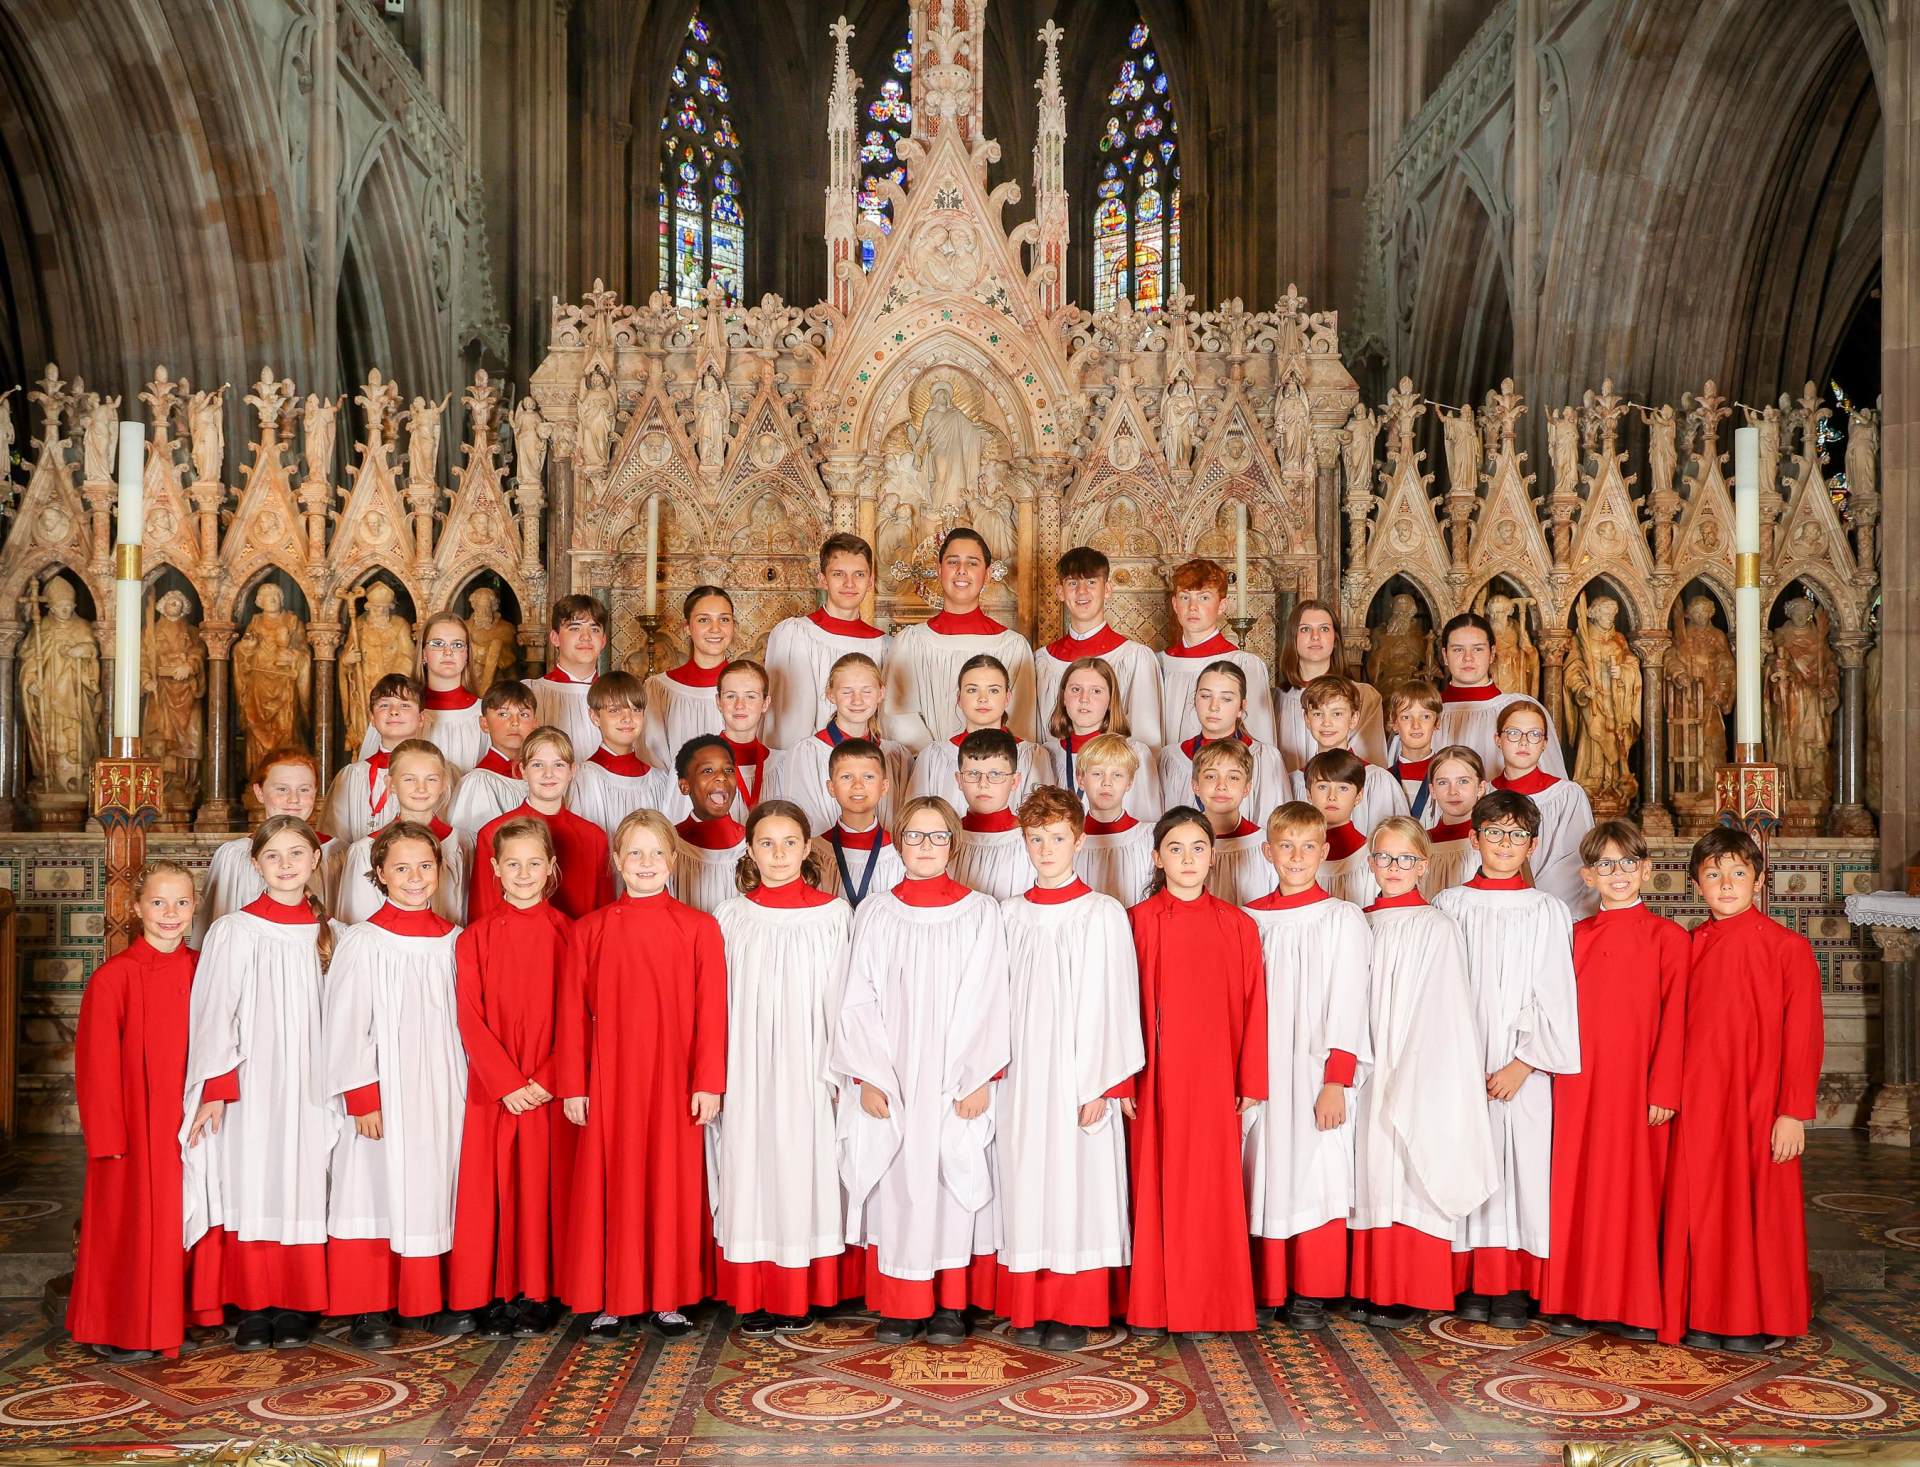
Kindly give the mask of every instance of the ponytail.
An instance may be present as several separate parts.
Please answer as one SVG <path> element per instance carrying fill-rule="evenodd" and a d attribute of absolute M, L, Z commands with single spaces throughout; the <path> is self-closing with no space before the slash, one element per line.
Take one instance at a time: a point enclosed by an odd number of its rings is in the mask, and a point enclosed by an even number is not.
<path fill-rule="evenodd" d="M 307 908 L 314 914 L 318 923 L 315 946 L 320 972 L 324 976 L 329 968 L 335 945 L 335 936 L 332 924 L 324 905 L 318 896 L 310 891 L 306 893 Z"/>

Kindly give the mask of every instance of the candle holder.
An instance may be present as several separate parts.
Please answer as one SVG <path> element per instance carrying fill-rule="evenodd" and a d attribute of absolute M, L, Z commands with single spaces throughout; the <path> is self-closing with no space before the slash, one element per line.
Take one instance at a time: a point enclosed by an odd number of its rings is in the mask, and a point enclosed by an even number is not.
<path fill-rule="evenodd" d="M 106 956 L 112 957 L 128 946 L 137 929 L 135 884 L 146 857 L 147 834 L 159 816 L 162 805 L 163 777 L 161 762 L 140 756 L 137 740 L 127 740 L 135 747 L 131 756 L 103 758 L 94 763 L 90 810 L 104 832 L 106 875 L 103 911 Z"/>
<path fill-rule="evenodd" d="M 1763 867 L 1755 894 L 1756 905 L 1765 913 L 1770 885 L 1764 870 L 1772 837 L 1781 829 L 1786 797 L 1783 767 L 1756 758 L 1722 766 L 1715 771 L 1715 805 L 1719 823 L 1747 831 L 1760 850 Z M 1758 750 L 1750 745 L 1740 745 L 1741 751 Z"/>
<path fill-rule="evenodd" d="M 654 671 L 655 641 L 660 618 L 657 613 L 644 613 L 637 618 L 643 630 L 645 639 L 641 670 L 639 676 L 643 682 Z"/>
<path fill-rule="evenodd" d="M 1226 619 L 1233 632 L 1233 637 L 1236 647 L 1242 648 L 1246 647 L 1250 630 L 1260 619 L 1257 613 L 1244 616 L 1230 616 Z"/>

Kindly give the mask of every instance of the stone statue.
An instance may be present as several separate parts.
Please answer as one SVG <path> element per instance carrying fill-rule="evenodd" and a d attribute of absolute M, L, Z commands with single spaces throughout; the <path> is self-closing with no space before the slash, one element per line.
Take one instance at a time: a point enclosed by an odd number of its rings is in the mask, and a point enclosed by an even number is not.
<path fill-rule="evenodd" d="M 1876 495 L 1880 439 L 1880 413 L 1874 408 L 1855 410 L 1849 416 L 1848 435 L 1844 461 L 1849 497 L 1855 501 Z"/>
<path fill-rule="evenodd" d="M 0 395 L 0 473 L 4 473 L 6 482 L 10 483 L 12 479 L 12 460 L 13 446 L 17 439 L 17 430 L 13 419 L 12 396 L 19 389 L 15 387 Z"/>
<path fill-rule="evenodd" d="M 1450 487 L 1477 490 L 1482 456 L 1482 446 L 1472 410 L 1464 408 L 1455 413 L 1442 415 L 1445 448 Z"/>
<path fill-rule="evenodd" d="M 609 464 L 617 402 L 606 368 L 596 363 L 587 373 L 577 402 L 578 454 L 580 468 L 587 473 L 603 472 Z"/>
<path fill-rule="evenodd" d="M 537 483 L 540 479 L 553 429 L 543 418 L 537 405 L 531 397 L 524 397 L 513 413 L 511 419 L 514 442 L 516 479 L 523 484 Z"/>
<path fill-rule="evenodd" d="M 373 581 L 362 590 L 345 595 L 348 627 L 341 649 L 337 674 L 341 720 L 348 750 L 358 750 L 369 722 L 368 694 L 381 678 L 392 673 L 414 673 L 416 653 L 411 626 L 396 614 L 396 593 L 383 581 Z M 364 595 L 364 613 L 356 614 L 355 603 Z"/>
<path fill-rule="evenodd" d="M 407 416 L 408 438 L 408 480 L 415 484 L 432 484 L 436 482 L 442 435 L 442 418 L 451 396 L 444 396 L 437 405 L 416 394 L 411 401 Z"/>
<path fill-rule="evenodd" d="M 1641 415 L 1648 429 L 1649 491 L 1657 493 L 1672 492 L 1678 459 L 1677 442 L 1678 419 L 1673 405 L 1663 404 L 1649 411 L 1643 410 Z"/>
<path fill-rule="evenodd" d="M 693 397 L 694 433 L 696 451 L 701 471 L 708 475 L 718 474 L 724 464 L 728 423 L 731 410 L 730 394 L 718 371 L 710 365 L 703 371 Z"/>
<path fill-rule="evenodd" d="M 1359 403 L 1346 425 L 1342 448 L 1342 455 L 1347 493 L 1365 492 L 1371 495 L 1375 487 L 1375 442 L 1378 432 L 1378 419 L 1366 403 Z"/>
<path fill-rule="evenodd" d="M 171 808 L 191 808 L 199 802 L 204 732 L 204 699 L 207 688 L 206 649 L 196 629 L 186 620 L 191 607 L 186 595 L 176 589 L 167 591 L 149 611 L 142 647 L 142 690 L 145 697 L 141 723 L 142 752 L 161 761 L 167 802 Z"/>
<path fill-rule="evenodd" d="M 1402 683 L 1426 675 L 1429 662 L 1428 632 L 1421 622 L 1417 598 L 1402 591 L 1391 596 L 1388 625 L 1373 632 L 1366 662 L 1368 681 L 1384 695 Z"/>
<path fill-rule="evenodd" d="M 122 398 L 117 395 L 109 397 L 88 393 L 86 402 L 79 410 L 82 434 L 83 458 L 83 481 L 89 483 L 112 483 L 116 476 L 115 458 L 118 433 L 118 411 Z"/>
<path fill-rule="evenodd" d="M 1305 390 L 1296 378 L 1284 385 L 1275 404 L 1275 434 L 1280 466 L 1283 474 L 1294 477 L 1311 477 L 1313 465 L 1311 434 L 1311 406 Z"/>
<path fill-rule="evenodd" d="M 1772 649 L 1765 668 L 1767 717 L 1766 746 L 1770 760 L 1784 767 L 1789 799 L 1825 804 L 1831 795 L 1831 748 L 1833 717 L 1839 701 L 1838 667 L 1828 641 L 1828 615 L 1808 598 L 1796 596 L 1785 602 L 1786 621 L 1772 632 Z"/>
<path fill-rule="evenodd" d="M 1711 796 L 1714 773 L 1727 758 L 1726 720 L 1734 708 L 1736 692 L 1736 661 L 1726 632 L 1714 623 L 1714 602 L 1706 595 L 1695 595 L 1674 618 L 1672 646 L 1665 663 L 1667 682 L 1665 701 L 1672 791 L 1676 795 Z"/>
<path fill-rule="evenodd" d="M 1576 605 L 1576 636 L 1565 670 L 1564 725 L 1575 749 L 1573 778 L 1587 790 L 1597 808 L 1623 812 L 1638 794 L 1639 784 L 1629 756 L 1642 727 L 1642 673 L 1625 637 L 1617 628 L 1618 602 L 1610 596 L 1594 595 Z"/>
<path fill-rule="evenodd" d="M 326 400 L 310 392 L 303 403 L 302 421 L 307 482 L 323 484 L 329 482 L 337 434 L 337 414 L 345 399 Z"/>
<path fill-rule="evenodd" d="M 1553 471 L 1552 493 L 1558 496 L 1577 495 L 1581 455 L 1579 410 L 1570 404 L 1547 414 L 1548 455 Z"/>
<path fill-rule="evenodd" d="M 101 753 L 101 665 L 93 625 L 78 613 L 77 593 L 72 583 L 56 575 L 28 594 L 30 628 L 18 651 L 20 698 L 26 722 L 31 789 L 45 793 L 85 793 L 90 787 L 92 766 Z M 44 599 L 46 615 L 39 614 Z"/>
<path fill-rule="evenodd" d="M 279 747 L 304 746 L 312 693 L 312 652 L 300 618 L 285 608 L 282 589 L 270 581 L 256 589 L 254 614 L 232 650 L 232 664 L 239 720 L 247 743 L 249 783 L 258 779 L 263 758 Z"/>
<path fill-rule="evenodd" d="M 1191 381 L 1182 371 L 1167 386 L 1161 406 L 1161 437 L 1163 450 L 1170 469 L 1181 472 L 1190 468 L 1198 437 L 1200 410 Z"/>
<path fill-rule="evenodd" d="M 195 391 L 190 396 L 187 413 L 196 483 L 219 484 L 224 454 L 223 418 L 225 386 L 212 391 Z"/>
<path fill-rule="evenodd" d="M 469 655 L 467 678 L 470 691 L 482 694 L 496 682 L 515 676 L 518 662 L 518 626 L 501 618 L 498 593 L 487 587 L 477 587 L 470 593 L 467 620 L 469 632 Z"/>
<path fill-rule="evenodd" d="M 936 514 L 951 507 L 965 505 L 979 483 L 981 461 L 988 441 L 988 432 L 955 402 L 951 384 L 943 380 L 935 383 L 920 426 L 908 431 L 917 464 L 926 477 L 931 508 Z"/>
<path fill-rule="evenodd" d="M 1502 692 L 1520 694 L 1537 699 L 1539 695 L 1540 661 L 1538 650 L 1531 642 L 1527 614 L 1533 599 L 1494 595 L 1485 599 L 1483 611 L 1494 630 L 1493 643 L 1492 680 Z"/>

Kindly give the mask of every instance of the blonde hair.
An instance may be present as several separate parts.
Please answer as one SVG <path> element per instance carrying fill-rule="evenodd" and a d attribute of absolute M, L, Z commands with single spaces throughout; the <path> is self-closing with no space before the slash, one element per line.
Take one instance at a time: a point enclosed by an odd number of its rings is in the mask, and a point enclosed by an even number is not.
<path fill-rule="evenodd" d="M 504 847 L 508 841 L 518 839 L 531 839 L 539 844 L 550 863 L 549 874 L 542 893 L 543 899 L 551 896 L 558 886 L 560 877 L 560 868 L 556 849 L 550 828 L 544 820 L 534 816 L 520 816 L 507 821 L 494 831 L 491 841 L 490 857 L 495 863 L 501 858 Z"/>
<path fill-rule="evenodd" d="M 1270 841 L 1287 832 L 1310 831 L 1320 838 L 1324 838 L 1327 828 L 1326 816 L 1316 807 L 1305 801 L 1288 801 L 1276 807 L 1269 816 L 1265 828 L 1265 836 Z"/>
<path fill-rule="evenodd" d="M 671 856 L 674 850 L 677 837 L 672 823 L 659 811 L 642 807 L 631 812 L 620 821 L 614 833 L 611 850 L 616 861 L 628 840 L 634 833 L 643 828 L 653 833 L 659 841 L 664 852 Z"/>
<path fill-rule="evenodd" d="M 1081 747 L 1074 758 L 1081 769 L 1116 766 L 1126 769 L 1130 776 L 1137 774 L 1141 766 L 1140 758 L 1127 739 L 1111 732 L 1096 737 Z"/>
<path fill-rule="evenodd" d="M 723 669 L 716 684 L 716 688 L 730 677 L 738 673 L 744 673 L 757 677 L 763 692 L 770 692 L 770 677 L 763 664 L 753 659 L 742 658 L 729 661 Z"/>
<path fill-rule="evenodd" d="M 1205 770 L 1221 763 L 1231 764 L 1251 778 L 1254 770 L 1254 760 L 1248 748 L 1237 740 L 1219 739 L 1205 744 L 1196 752 L 1192 761 L 1192 774 L 1196 778 Z"/>
<path fill-rule="evenodd" d="M 440 799 L 433 810 L 436 815 L 445 807 L 452 795 L 453 771 L 443 751 L 428 740 L 416 737 L 401 741 L 388 755 L 388 773 L 391 780 L 402 757 L 432 758 L 439 766 L 443 782 Z"/>
<path fill-rule="evenodd" d="M 1485 763 L 1478 751 L 1464 744 L 1454 744 L 1443 747 L 1431 756 L 1428 768 L 1430 778 L 1436 773 L 1443 762 L 1460 762 L 1472 771 L 1476 779 L 1485 781 Z"/>
<path fill-rule="evenodd" d="M 194 879 L 192 871 L 183 863 L 174 859 L 161 858 L 149 860 L 143 865 L 136 878 L 134 896 L 136 902 L 141 898 L 149 881 L 163 875 L 177 875 L 187 880 L 190 890 L 194 890 Z"/>
<path fill-rule="evenodd" d="M 782 799 L 767 799 L 750 810 L 745 826 L 744 849 L 735 867 L 734 878 L 736 889 L 743 894 L 749 894 L 764 884 L 761 872 L 752 855 L 753 838 L 757 829 L 769 819 L 785 819 L 796 825 L 805 841 L 811 832 L 806 813 L 793 802 Z M 823 878 L 823 864 L 810 847 L 801 864 L 799 880 L 809 887 L 820 889 Z"/>
<path fill-rule="evenodd" d="M 872 674 L 877 681 L 884 683 L 879 666 L 874 659 L 865 653 L 856 651 L 843 654 L 831 664 L 825 686 L 830 689 L 833 685 L 836 677 L 844 671 L 856 671 L 863 670 Z"/>
<path fill-rule="evenodd" d="M 552 747 L 570 766 L 578 762 L 573 742 L 570 736 L 564 729 L 551 724 L 538 726 L 525 737 L 517 760 L 523 767 L 539 747 Z"/>
<path fill-rule="evenodd" d="M 1382 836 L 1391 834 L 1404 838 L 1422 859 L 1431 859 L 1431 843 L 1426 829 L 1419 821 L 1408 815 L 1395 814 L 1384 818 L 1376 825 L 1369 838 L 1368 847 L 1370 852 L 1379 850 Z"/>

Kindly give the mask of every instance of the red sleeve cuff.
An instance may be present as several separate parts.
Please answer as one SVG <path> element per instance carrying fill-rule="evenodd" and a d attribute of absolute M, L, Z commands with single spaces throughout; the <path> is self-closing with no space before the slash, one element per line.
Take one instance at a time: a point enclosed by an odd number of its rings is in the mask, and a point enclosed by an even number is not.
<path fill-rule="evenodd" d="M 221 1075 L 210 1078 L 203 1083 L 201 1098 L 202 1102 L 219 1101 L 230 1103 L 237 1102 L 240 1098 L 240 1093 L 236 1068 Z"/>
<path fill-rule="evenodd" d="M 1350 1087 L 1354 1079 L 1357 1063 L 1355 1055 L 1344 1050 L 1334 1049 L 1329 1052 L 1325 1067 L 1323 1083 Z"/>
<path fill-rule="evenodd" d="M 1136 1091 L 1135 1077 L 1129 1076 L 1106 1092 L 1103 1097 L 1107 1099 L 1130 1100 L 1135 1098 Z"/>
<path fill-rule="evenodd" d="M 380 1087 L 377 1081 L 348 1091 L 344 1095 L 347 1113 L 352 1116 L 362 1116 L 374 1113 L 381 1110 Z"/>

